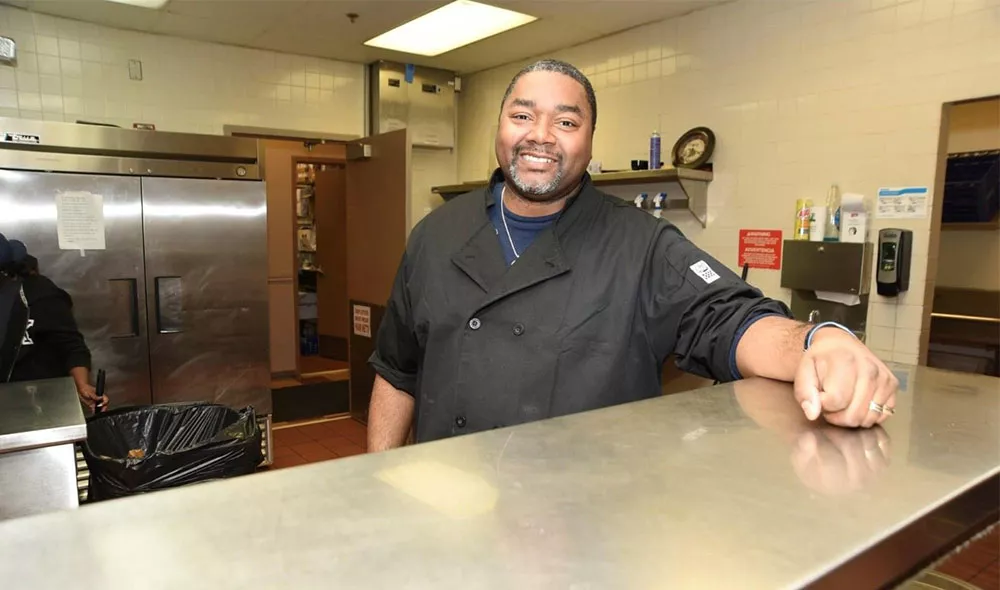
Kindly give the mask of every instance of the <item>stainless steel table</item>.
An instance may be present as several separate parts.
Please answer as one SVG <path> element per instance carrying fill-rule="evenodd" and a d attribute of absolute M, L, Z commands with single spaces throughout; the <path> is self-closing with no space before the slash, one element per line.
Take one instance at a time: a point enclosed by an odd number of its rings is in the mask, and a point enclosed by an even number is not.
<path fill-rule="evenodd" d="M 0 520 L 77 507 L 78 499 L 76 472 L 75 443 L 86 439 L 86 423 L 72 377 L 0 384 Z"/>
<path fill-rule="evenodd" d="M 476 435 L 87 506 L 78 510 L 0 523 L 0 571 L 23 588 L 163 589 L 210 588 L 699 588 L 873 587 L 901 579 L 997 516 L 997 478 L 1000 471 L 1000 380 L 917 368 L 895 367 L 904 382 L 896 414 L 883 431 L 852 431 L 805 423 L 787 385 L 754 380 Z"/>

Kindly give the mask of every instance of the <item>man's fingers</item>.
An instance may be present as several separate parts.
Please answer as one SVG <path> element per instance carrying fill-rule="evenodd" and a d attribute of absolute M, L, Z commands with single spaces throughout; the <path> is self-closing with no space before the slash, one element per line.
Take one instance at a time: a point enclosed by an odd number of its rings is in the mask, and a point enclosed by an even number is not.
<path fill-rule="evenodd" d="M 895 375 L 891 371 L 887 371 L 887 380 L 888 378 L 887 390 L 890 392 L 883 404 L 884 407 L 894 409 L 896 405 L 896 393 L 898 389 L 899 382 Z M 877 423 L 880 424 L 889 418 L 892 414 L 889 412 L 884 412 L 878 419 Z"/>
<path fill-rule="evenodd" d="M 855 422 L 851 411 L 858 374 L 856 361 L 853 356 L 846 355 L 835 360 L 835 362 L 825 361 L 818 362 L 822 394 L 822 410 L 827 421 L 840 426 L 857 426 L 861 421 Z M 829 370 L 823 371 L 822 363 L 829 363 Z"/>
<path fill-rule="evenodd" d="M 807 355 L 801 360 L 794 381 L 794 394 L 796 401 L 800 404 L 807 419 L 811 421 L 819 418 L 822 408 L 819 390 L 820 383 L 815 363 L 812 357 Z"/>
<path fill-rule="evenodd" d="M 890 401 L 894 402 L 893 398 L 895 389 L 892 383 L 891 374 L 887 371 L 879 371 L 875 380 L 875 388 L 872 398 L 872 402 L 884 408 L 891 407 Z M 870 427 L 883 421 L 889 416 L 888 412 L 877 412 L 873 411 L 865 418 L 864 427 Z"/>
<path fill-rule="evenodd" d="M 872 409 L 871 402 L 882 404 L 889 397 L 886 391 L 887 381 L 885 376 L 881 374 L 879 367 L 873 359 L 859 359 L 858 379 L 852 403 L 853 417 L 859 421 L 860 425 L 870 429 L 883 414 Z"/>

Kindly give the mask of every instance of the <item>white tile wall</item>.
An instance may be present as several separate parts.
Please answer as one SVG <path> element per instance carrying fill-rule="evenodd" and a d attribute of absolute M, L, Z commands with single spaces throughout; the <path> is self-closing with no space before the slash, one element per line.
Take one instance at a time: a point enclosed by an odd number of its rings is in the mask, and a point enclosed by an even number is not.
<path fill-rule="evenodd" d="M 792 231 L 794 202 L 798 198 L 824 199 L 828 186 L 835 181 L 843 191 L 859 192 L 871 198 L 879 186 L 934 186 L 942 108 L 944 102 L 1000 94 L 1000 0 L 817 0 L 812 2 L 741 0 L 639 28 L 544 56 L 567 60 L 581 68 L 597 87 L 599 112 L 594 155 L 607 168 L 624 168 L 632 158 L 645 158 L 650 132 L 660 130 L 666 150 L 686 130 L 703 124 L 711 127 L 719 138 L 714 158 L 716 177 L 709 189 L 710 226 L 704 230 L 681 211 L 670 216 L 693 241 L 733 268 L 737 257 L 734 235 L 741 226 Z M 871 295 L 872 319 L 869 344 L 884 357 L 915 358 L 914 318 L 923 313 L 931 224 L 929 218 L 902 222 L 874 220 L 871 239 L 881 227 L 903 227 L 916 232 L 910 291 L 895 300 Z M 482 155 L 490 146 L 500 98 L 509 80 L 527 61 L 466 76 L 460 101 L 459 178 L 483 178 L 487 172 Z M 780 289 L 777 271 L 751 271 L 751 281 L 770 295 L 788 301 L 789 293 Z"/>
<path fill-rule="evenodd" d="M 0 34 L 16 39 L 19 51 L 17 68 L 0 67 L 0 116 L 65 121 L 84 119 L 130 127 L 135 122 L 154 123 L 159 130 L 220 134 L 226 124 L 364 135 L 364 66 L 360 64 L 317 59 L 126 31 L 41 15 L 0 5 Z M 129 81 L 128 62 L 131 58 L 143 61 L 143 81 Z"/>

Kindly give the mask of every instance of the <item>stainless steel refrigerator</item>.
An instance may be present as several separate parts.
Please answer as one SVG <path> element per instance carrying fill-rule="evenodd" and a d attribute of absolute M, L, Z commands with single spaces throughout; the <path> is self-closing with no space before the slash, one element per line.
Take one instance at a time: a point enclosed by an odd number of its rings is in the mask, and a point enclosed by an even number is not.
<path fill-rule="evenodd" d="M 272 413 L 269 383 L 265 187 L 260 175 L 256 140 L 132 130 L 88 125 L 0 119 L 0 234 L 23 241 L 39 263 L 39 270 L 72 296 L 76 321 L 93 355 L 93 368 L 107 370 L 107 392 L 114 406 L 189 401 L 211 401 L 236 408 L 252 404 L 261 417 Z"/>

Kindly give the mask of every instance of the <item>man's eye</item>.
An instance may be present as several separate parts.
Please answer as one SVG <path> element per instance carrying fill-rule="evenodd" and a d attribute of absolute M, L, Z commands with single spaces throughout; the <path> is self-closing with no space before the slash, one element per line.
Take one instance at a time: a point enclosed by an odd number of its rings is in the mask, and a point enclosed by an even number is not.
<path fill-rule="evenodd" d="M 577 123 L 576 123 L 572 121 L 565 120 L 558 123 L 560 126 L 569 127 L 578 127 Z"/>
<path fill-rule="evenodd" d="M 524 114 L 517 114 L 513 115 L 514 120 L 515 119 L 522 120 L 528 120 L 528 116 Z"/>

